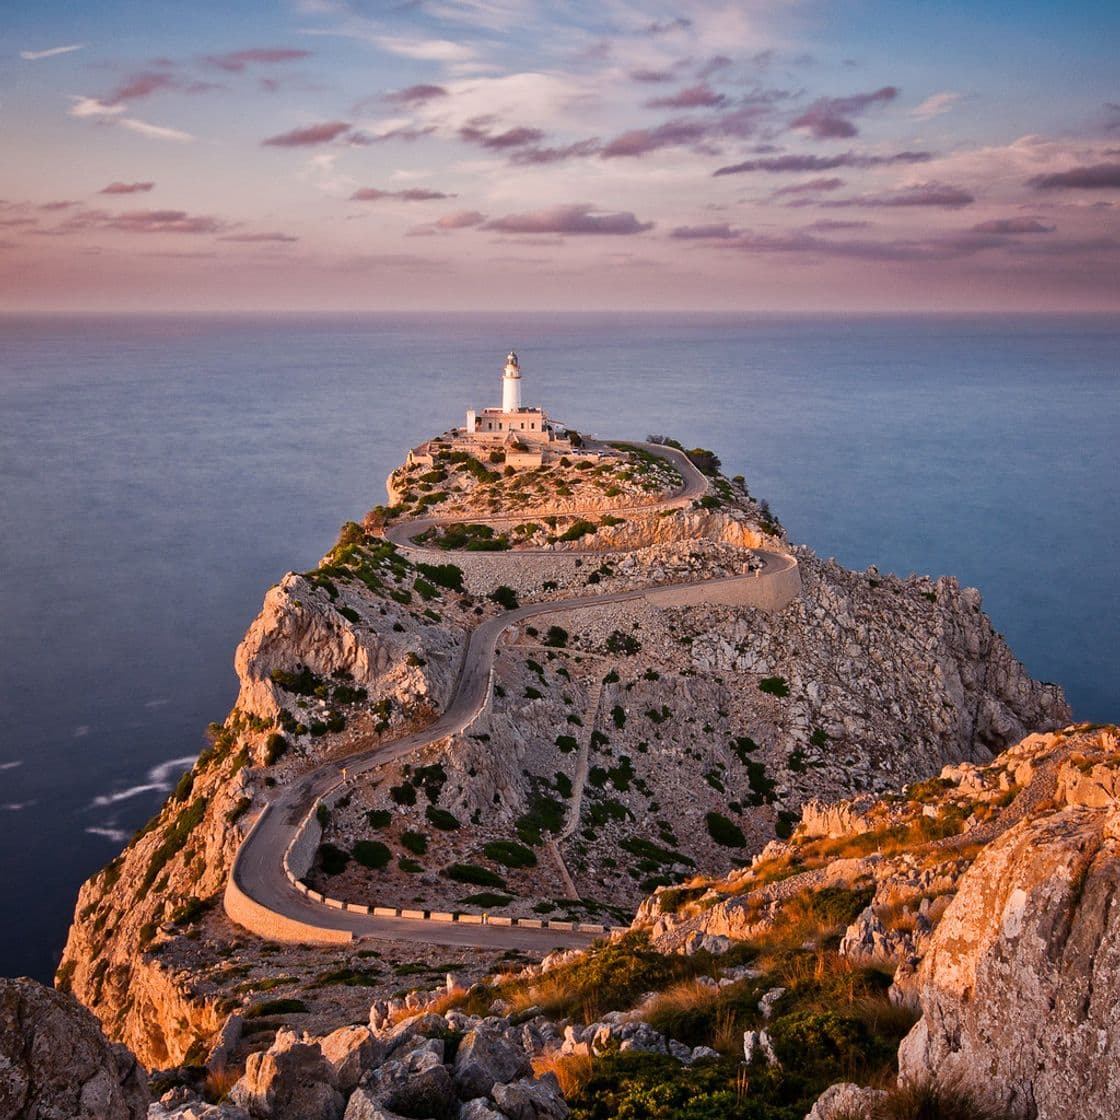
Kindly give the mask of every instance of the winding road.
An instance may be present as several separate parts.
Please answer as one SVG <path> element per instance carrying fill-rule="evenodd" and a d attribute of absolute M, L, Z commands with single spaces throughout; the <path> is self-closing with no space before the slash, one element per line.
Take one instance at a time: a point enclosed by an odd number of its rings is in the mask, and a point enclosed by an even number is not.
<path fill-rule="evenodd" d="M 467 636 L 454 693 L 441 716 L 423 729 L 346 756 L 344 780 L 338 760 L 322 764 L 285 788 L 262 810 L 234 858 L 224 897 L 225 910 L 233 921 L 270 940 L 300 943 L 342 943 L 365 937 L 467 947 L 544 950 L 586 945 L 603 932 L 601 927 L 573 928 L 494 924 L 375 914 L 362 907 L 344 908 L 298 890 L 285 865 L 288 849 L 296 842 L 319 800 L 362 775 L 467 728 L 489 701 L 491 672 L 498 638 L 510 627 L 530 618 L 704 587 L 704 595 L 747 580 L 756 588 L 764 581 L 797 567 L 791 556 L 755 550 L 764 563 L 761 572 L 528 604 L 483 621 Z M 686 507 L 708 491 L 708 481 L 679 450 L 658 445 L 634 444 L 670 462 L 683 478 L 683 485 L 665 502 L 585 513 L 645 512 Z M 516 518 L 456 518 L 415 520 L 392 527 L 384 536 L 413 555 L 433 555 L 410 541 L 428 528 L 456 522 L 512 523 L 542 514 L 523 513 Z M 546 549 L 486 554 L 499 566 L 532 555 L 559 555 Z M 448 553 L 438 552 L 441 562 L 446 562 Z M 579 511 L 565 511 L 565 516 L 579 516 Z"/>

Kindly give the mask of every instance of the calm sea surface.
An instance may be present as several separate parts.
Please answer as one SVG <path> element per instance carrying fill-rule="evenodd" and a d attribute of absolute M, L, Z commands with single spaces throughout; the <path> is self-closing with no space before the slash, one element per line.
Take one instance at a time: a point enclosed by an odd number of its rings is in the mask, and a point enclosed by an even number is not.
<path fill-rule="evenodd" d="M 288 570 L 311 567 L 333 541 L 339 524 L 384 499 L 383 480 L 409 445 L 458 421 L 467 406 L 498 403 L 500 370 L 511 345 L 522 357 L 524 397 L 583 431 L 626 438 L 661 432 L 718 450 L 728 474 L 744 473 L 753 493 L 767 497 L 795 539 L 852 567 L 954 575 L 983 591 L 987 611 L 1035 676 L 1062 683 L 1080 719 L 1119 719 L 1120 477 L 1116 457 L 1120 396 L 1120 323 L 1114 318 L 811 318 L 600 315 L 396 316 L 299 318 L 0 318 L 0 974 L 50 977 L 63 944 L 77 889 L 160 804 L 175 777 L 201 748 L 206 722 L 224 717 L 236 694 L 232 652 L 269 586 Z"/>

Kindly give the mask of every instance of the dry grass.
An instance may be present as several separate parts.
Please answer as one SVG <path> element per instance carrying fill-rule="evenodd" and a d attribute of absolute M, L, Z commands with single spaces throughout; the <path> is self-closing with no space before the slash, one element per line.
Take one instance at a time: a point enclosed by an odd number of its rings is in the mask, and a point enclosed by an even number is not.
<path fill-rule="evenodd" d="M 234 1084 L 239 1080 L 243 1073 L 243 1068 L 233 1065 L 223 1065 L 207 1072 L 202 1087 L 202 1095 L 204 1100 L 213 1105 L 225 1100 Z"/>
<path fill-rule="evenodd" d="M 960 1084 L 952 1081 L 907 1081 L 888 1091 L 888 1096 L 875 1107 L 872 1114 L 873 1120 L 1010 1120 L 1010 1114 L 1004 1110 L 981 1103 Z"/>
<path fill-rule="evenodd" d="M 534 1075 L 539 1077 L 547 1073 L 554 1073 L 559 1083 L 564 1097 L 569 1100 L 578 1095 L 590 1080 L 594 1070 L 594 1059 L 589 1055 L 576 1054 L 564 1056 L 554 1054 L 533 1058 L 532 1063 Z"/>

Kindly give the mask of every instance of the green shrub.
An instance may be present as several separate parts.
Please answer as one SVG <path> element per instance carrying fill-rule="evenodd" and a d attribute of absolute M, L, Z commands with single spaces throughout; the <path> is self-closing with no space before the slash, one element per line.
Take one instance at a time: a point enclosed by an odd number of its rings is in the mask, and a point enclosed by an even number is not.
<path fill-rule="evenodd" d="M 576 541 L 587 535 L 595 533 L 598 527 L 595 523 L 581 519 L 576 521 L 558 537 L 559 541 L 567 542 Z"/>
<path fill-rule="evenodd" d="M 414 787 L 410 784 L 406 782 L 390 788 L 390 797 L 396 804 L 412 806 L 416 804 L 416 792 Z"/>
<path fill-rule="evenodd" d="M 506 882 L 500 875 L 488 869 L 475 864 L 453 863 L 439 873 L 445 877 L 458 882 L 487 887 L 506 888 Z"/>
<path fill-rule="evenodd" d="M 324 874 L 332 877 L 342 872 L 349 863 L 351 858 L 350 853 L 330 843 L 324 843 L 319 846 L 318 853 L 318 862 Z"/>
<path fill-rule="evenodd" d="M 633 655 L 640 651 L 641 643 L 637 638 L 616 629 L 607 638 L 605 643 L 607 651 L 613 654 Z"/>
<path fill-rule="evenodd" d="M 759 690 L 777 697 L 783 698 L 789 695 L 789 685 L 785 678 L 780 676 L 774 676 L 761 679 L 758 685 Z"/>
<path fill-rule="evenodd" d="M 417 831 L 409 830 L 402 833 L 400 839 L 402 847 L 416 855 L 422 855 L 426 853 L 428 845 L 428 839 L 425 834 Z"/>
<path fill-rule="evenodd" d="M 353 854 L 354 859 L 363 866 L 375 870 L 380 870 L 387 866 L 391 857 L 390 849 L 384 844 L 378 841 L 360 840 L 354 845 Z"/>
<path fill-rule="evenodd" d="M 495 840 L 484 845 L 483 851 L 487 858 L 511 868 L 524 868 L 537 866 L 537 858 L 530 848 L 509 840 Z"/>
<path fill-rule="evenodd" d="M 570 753 L 578 750 L 578 743 L 575 737 L 570 735 L 558 735 L 555 741 L 562 753 Z"/>
<path fill-rule="evenodd" d="M 511 588 L 505 585 L 501 585 L 493 590 L 489 596 L 491 600 L 508 610 L 512 610 L 517 608 L 519 604 L 517 593 Z"/>
<path fill-rule="evenodd" d="M 406 873 L 419 873 L 423 871 L 423 866 L 417 861 L 413 859 L 405 857 L 400 857 L 397 864 L 399 870 Z"/>
<path fill-rule="evenodd" d="M 542 843 L 544 831 L 556 834 L 562 827 L 565 815 L 565 808 L 559 800 L 537 793 L 532 798 L 529 810 L 515 821 L 515 826 L 519 839 L 527 845 L 538 846 Z"/>
<path fill-rule="evenodd" d="M 296 998 L 281 998 L 252 1005 L 244 1014 L 245 1019 L 258 1019 L 266 1016 L 308 1012 L 308 1008 L 304 1001 Z"/>
<path fill-rule="evenodd" d="M 562 648 L 566 646 L 569 638 L 568 632 L 560 626 L 555 625 L 550 626 L 545 636 L 542 640 L 542 645 L 558 648 Z"/>
<path fill-rule="evenodd" d="M 305 666 L 301 666 L 297 671 L 287 671 L 279 669 L 271 670 L 270 679 L 281 688 L 296 695 L 310 696 L 315 694 L 315 690 L 323 685 L 324 681 Z"/>
<path fill-rule="evenodd" d="M 266 738 L 264 758 L 265 765 L 273 765 L 288 751 L 289 743 L 281 733 L 273 732 Z"/>
<path fill-rule="evenodd" d="M 185 771 L 178 781 L 171 796 L 171 800 L 181 803 L 186 800 L 189 796 L 193 787 L 194 778 L 193 771 Z"/>
<path fill-rule="evenodd" d="M 612 709 L 611 716 L 616 728 L 621 729 L 625 728 L 626 718 L 626 713 L 624 708 L 620 705 L 615 705 Z"/>
<path fill-rule="evenodd" d="M 457 830 L 460 826 L 458 819 L 450 812 L 431 804 L 426 807 L 425 814 L 426 818 L 435 828 L 445 831 Z"/>
<path fill-rule="evenodd" d="M 347 606 L 335 606 L 337 612 L 352 623 L 358 623 L 362 620 L 360 614 L 355 610 Z"/>
<path fill-rule="evenodd" d="M 743 848 L 747 844 L 742 830 L 727 817 L 717 812 L 708 812 L 705 817 L 709 834 L 718 843 L 726 847 Z"/>
<path fill-rule="evenodd" d="M 512 896 L 491 892 L 480 892 L 463 898 L 459 900 L 461 904 L 474 906 L 484 909 L 492 909 L 506 907 L 512 900 Z"/>
<path fill-rule="evenodd" d="M 463 570 L 454 564 L 435 564 L 417 563 L 416 569 L 433 584 L 457 592 L 463 592 Z"/>
<path fill-rule="evenodd" d="M 372 828 L 379 829 L 385 828 L 391 823 L 393 816 L 392 812 L 388 810 L 371 810 L 366 813 L 368 823 Z"/>

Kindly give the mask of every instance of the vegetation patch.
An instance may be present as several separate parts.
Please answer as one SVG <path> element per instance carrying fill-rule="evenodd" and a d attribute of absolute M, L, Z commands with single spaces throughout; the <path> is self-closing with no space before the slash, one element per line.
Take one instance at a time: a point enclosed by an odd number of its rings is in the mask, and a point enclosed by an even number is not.
<path fill-rule="evenodd" d="M 354 859 L 363 866 L 375 870 L 384 869 L 390 861 L 391 857 L 390 849 L 383 843 L 378 841 L 361 840 L 355 843 L 352 852 Z"/>
<path fill-rule="evenodd" d="M 439 872 L 442 876 L 455 881 L 474 885 L 487 887 L 506 888 L 506 882 L 500 875 L 488 869 L 475 864 L 461 863 L 453 863 Z"/>
<path fill-rule="evenodd" d="M 716 842 L 726 847 L 741 848 L 746 847 L 746 841 L 742 830 L 727 817 L 717 812 L 708 812 L 705 817 L 709 834 Z"/>
<path fill-rule="evenodd" d="M 530 848 L 509 840 L 494 840 L 484 845 L 483 852 L 488 858 L 507 867 L 514 868 L 524 868 L 535 867 L 537 863 L 536 855 Z"/>

